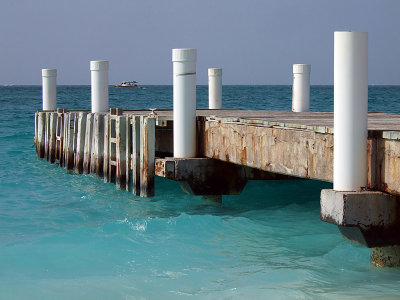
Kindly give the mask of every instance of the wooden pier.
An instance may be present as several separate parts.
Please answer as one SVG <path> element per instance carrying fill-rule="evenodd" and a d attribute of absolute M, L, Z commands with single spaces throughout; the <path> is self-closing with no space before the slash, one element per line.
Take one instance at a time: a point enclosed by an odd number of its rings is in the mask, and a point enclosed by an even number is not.
<path fill-rule="evenodd" d="M 70 111 L 59 109 L 55 111 L 38 111 L 35 115 L 35 142 L 37 155 L 76 173 L 93 173 L 104 178 L 104 182 L 114 182 L 119 189 L 127 190 L 142 197 L 154 196 L 154 175 L 178 181 L 185 192 L 197 195 L 202 195 L 221 200 L 221 195 L 239 194 L 248 180 L 302 178 L 333 182 L 333 113 L 327 112 L 296 113 L 288 111 L 201 110 L 197 110 L 197 156 L 192 158 L 173 158 L 173 110 L 158 110 L 154 111 L 111 109 L 109 113 L 92 113 L 88 111 Z M 380 113 L 368 113 L 368 182 L 364 192 L 353 193 L 332 191 L 323 192 L 321 200 L 321 219 L 338 225 L 344 235 L 352 240 L 381 251 L 381 247 L 400 244 L 400 237 L 397 233 L 400 229 L 400 115 Z"/>

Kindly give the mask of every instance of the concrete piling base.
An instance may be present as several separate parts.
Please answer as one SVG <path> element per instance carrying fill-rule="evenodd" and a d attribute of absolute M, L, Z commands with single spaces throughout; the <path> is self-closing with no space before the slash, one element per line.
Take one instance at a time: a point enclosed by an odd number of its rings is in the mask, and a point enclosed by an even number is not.
<path fill-rule="evenodd" d="M 386 193 L 375 191 L 347 192 L 343 192 L 332 190 L 321 190 L 321 218 L 323 221 L 338 225 L 343 236 L 349 240 L 368 247 L 383 247 L 395 245 L 400 245 L 400 237 L 398 233 L 400 232 L 400 198 Z"/>
<path fill-rule="evenodd" d="M 371 251 L 371 263 L 377 267 L 400 267 L 400 245 L 396 245 L 394 246 L 380 247 L 372 248 Z"/>

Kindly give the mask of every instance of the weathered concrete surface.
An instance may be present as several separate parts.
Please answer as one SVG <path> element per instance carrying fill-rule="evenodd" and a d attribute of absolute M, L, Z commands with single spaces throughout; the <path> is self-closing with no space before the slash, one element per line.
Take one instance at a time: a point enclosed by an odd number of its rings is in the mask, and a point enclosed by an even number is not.
<path fill-rule="evenodd" d="M 400 246 L 390 246 L 386 247 L 382 247 L 372 248 L 371 251 L 371 263 L 376 266 L 379 267 L 399 267 L 400 265 Z"/>
<path fill-rule="evenodd" d="M 258 170 L 214 159 L 206 158 L 157 158 L 155 164 L 155 174 L 159 176 L 174 180 L 179 181 L 182 188 L 186 193 L 197 195 L 229 195 L 240 194 L 248 180 L 289 179 L 290 177 Z"/>
<path fill-rule="evenodd" d="M 347 239 L 368 247 L 379 247 L 400 244 L 400 235 L 398 234 L 400 229 L 400 201 L 399 197 L 385 193 L 373 191 L 351 192 L 343 192 L 332 190 L 321 190 L 321 220 L 338 225 L 341 232 Z"/>
<path fill-rule="evenodd" d="M 331 181 L 333 172 L 333 135 L 329 134 L 323 134 L 305 130 L 271 127 L 259 125 L 250 125 L 241 123 L 214 121 L 205 121 L 204 128 L 204 144 L 201 150 L 204 156 L 251 167 L 266 171 L 300 177 Z"/>

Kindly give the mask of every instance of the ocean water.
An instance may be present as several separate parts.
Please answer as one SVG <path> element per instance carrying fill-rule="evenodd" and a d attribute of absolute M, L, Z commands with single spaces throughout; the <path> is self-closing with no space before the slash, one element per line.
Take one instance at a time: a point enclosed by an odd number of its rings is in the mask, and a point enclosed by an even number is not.
<path fill-rule="evenodd" d="M 41 86 L 0 87 L 0 299 L 244 299 L 400 299 L 400 269 L 377 269 L 369 263 L 369 250 L 345 241 L 335 226 L 320 221 L 319 195 L 321 189 L 331 187 L 330 183 L 306 180 L 286 181 L 250 181 L 240 196 L 224 196 L 222 204 L 205 202 L 202 198 L 184 194 L 175 182 L 156 177 L 156 196 L 148 199 L 138 197 L 105 183 L 94 175 L 76 175 L 36 157 L 33 145 L 34 127 L 34 112 L 41 108 Z M 223 86 L 224 108 L 291 110 L 291 86 Z M 137 109 L 154 107 L 172 108 L 172 86 L 148 86 L 143 90 L 110 89 L 110 106 Z M 400 113 L 400 86 L 371 86 L 369 93 L 369 110 Z M 73 109 L 90 109 L 90 86 L 58 86 L 58 107 Z M 311 106 L 313 111 L 333 111 L 333 86 L 312 86 L 311 91 Z M 198 86 L 198 108 L 207 108 L 207 86 Z"/>

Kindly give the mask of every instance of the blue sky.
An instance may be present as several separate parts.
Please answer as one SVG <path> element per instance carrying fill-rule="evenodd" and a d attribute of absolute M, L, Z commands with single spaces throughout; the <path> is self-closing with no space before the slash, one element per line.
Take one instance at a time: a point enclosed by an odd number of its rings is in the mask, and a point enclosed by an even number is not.
<path fill-rule="evenodd" d="M 41 68 L 58 68 L 58 84 L 90 84 L 89 60 L 103 59 L 110 60 L 110 85 L 125 80 L 137 80 L 143 84 L 172 84 L 171 48 L 198 48 L 197 78 L 198 84 L 207 84 L 207 67 L 223 67 L 223 84 L 292 84 L 292 63 L 308 63 L 312 65 L 311 84 L 333 84 L 333 32 L 343 30 L 367 31 L 369 35 L 369 84 L 400 84 L 400 0 L 248 0 L 244 1 L 230 0 L 126 0 L 116 1 L 94 0 L 11 0 L 1 0 L 0 5 L 0 84 L 41 84 Z"/>

